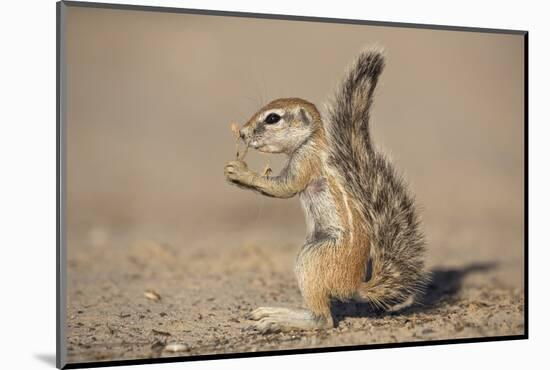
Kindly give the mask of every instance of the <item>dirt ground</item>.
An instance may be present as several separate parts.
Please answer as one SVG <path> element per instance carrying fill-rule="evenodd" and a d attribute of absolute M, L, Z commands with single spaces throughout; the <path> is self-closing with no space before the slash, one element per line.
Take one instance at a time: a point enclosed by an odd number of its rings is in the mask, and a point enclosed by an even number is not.
<path fill-rule="evenodd" d="M 68 276 L 66 337 L 69 362 L 76 362 L 351 345 L 522 334 L 524 330 L 524 223 L 523 38 L 515 35 L 208 16 L 69 7 L 67 22 L 67 242 Z M 258 306 L 301 306 L 301 300 L 293 272 L 293 261 L 305 237 L 304 219 L 297 199 L 274 200 L 227 185 L 223 177 L 223 166 L 236 155 L 229 123 L 244 123 L 262 104 L 279 97 L 301 96 L 321 107 L 358 51 L 375 43 L 388 50 L 387 65 L 380 79 L 371 118 L 373 142 L 390 155 L 398 171 L 405 175 L 417 200 L 427 238 L 427 265 L 434 279 L 420 303 L 395 314 L 383 314 L 355 304 L 334 303 L 335 329 L 317 332 L 262 335 L 251 329 L 245 315 Z M 281 157 L 262 157 L 252 152 L 247 157 L 250 167 L 260 172 L 269 159 L 275 174 L 282 168 Z"/>
<path fill-rule="evenodd" d="M 373 311 L 370 307 L 354 303 L 334 303 L 334 312 L 337 324 L 334 329 L 319 332 L 260 334 L 250 327 L 252 322 L 244 318 L 246 313 L 259 306 L 300 306 L 301 300 L 292 270 L 292 264 L 298 245 L 290 243 L 277 245 L 245 244 L 220 250 L 214 243 L 208 248 L 205 243 L 191 248 L 181 248 L 182 239 L 173 238 L 170 243 L 160 240 L 129 240 L 121 237 L 112 239 L 103 231 L 94 229 L 87 247 L 69 260 L 68 362 L 76 362 L 224 353 L 234 353 L 271 350 L 419 341 L 454 338 L 470 338 L 522 334 L 524 311 L 523 288 L 506 282 L 507 272 L 514 271 L 520 262 L 507 260 L 432 266 L 433 280 L 421 302 L 398 313 L 387 314 Z M 159 300 L 147 298 L 144 293 L 151 290 L 158 294 Z"/>

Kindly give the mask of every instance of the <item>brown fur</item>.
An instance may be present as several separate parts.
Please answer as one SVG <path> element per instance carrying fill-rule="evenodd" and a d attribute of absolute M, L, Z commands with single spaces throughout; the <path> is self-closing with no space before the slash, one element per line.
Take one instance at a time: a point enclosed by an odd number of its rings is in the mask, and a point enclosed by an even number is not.
<path fill-rule="evenodd" d="M 346 80 L 330 113 L 330 123 L 324 122 L 314 104 L 299 98 L 280 99 L 273 101 L 254 114 L 239 132 L 247 144 L 261 151 L 287 154 L 289 158 L 287 165 L 277 177 L 263 176 L 251 171 L 243 161 L 232 161 L 226 165 L 225 174 L 230 183 L 274 197 L 287 198 L 298 194 L 306 215 L 307 233 L 306 242 L 296 258 L 295 271 L 307 311 L 300 311 L 288 309 L 261 308 L 251 315 L 260 321 L 257 325 L 260 330 L 306 329 L 331 326 L 333 322 L 330 307 L 331 299 L 348 300 L 354 298 L 364 299 L 384 308 L 413 294 L 423 280 L 422 266 L 423 239 L 417 228 L 418 223 L 411 200 L 405 190 L 404 184 L 397 178 L 389 164 L 372 146 L 368 132 L 368 114 L 372 101 L 372 93 L 383 64 L 380 54 L 375 51 L 362 54 Z M 366 282 L 369 257 L 373 263 L 372 279 Z M 267 116 L 280 118 L 272 121 Z"/>
<path fill-rule="evenodd" d="M 272 196 L 283 197 L 311 192 L 315 194 L 319 192 L 319 183 L 323 183 L 334 202 L 334 209 L 325 209 L 326 212 L 334 212 L 341 231 L 329 238 L 319 240 L 313 239 L 306 244 L 297 257 L 296 266 L 296 274 L 306 307 L 316 315 L 324 318 L 327 322 L 331 322 L 330 302 L 332 298 L 349 299 L 353 297 L 365 277 L 368 252 L 368 238 L 366 230 L 362 225 L 357 209 L 352 204 L 348 205 L 344 198 L 349 197 L 341 183 L 341 179 L 329 171 L 324 160 L 327 150 L 326 134 L 318 111 L 314 105 L 302 99 L 291 98 L 273 101 L 256 113 L 243 128 L 254 130 L 262 113 L 276 109 L 288 110 L 298 106 L 306 109 L 312 118 L 312 133 L 308 140 L 308 150 L 303 153 L 286 153 L 292 156 L 284 172 L 294 174 L 287 178 L 273 178 L 265 177 L 248 170 L 246 180 L 234 181 L 242 185 Z M 352 216 L 350 221 L 346 207 L 351 207 Z M 355 235 L 351 241 L 351 229 Z"/>

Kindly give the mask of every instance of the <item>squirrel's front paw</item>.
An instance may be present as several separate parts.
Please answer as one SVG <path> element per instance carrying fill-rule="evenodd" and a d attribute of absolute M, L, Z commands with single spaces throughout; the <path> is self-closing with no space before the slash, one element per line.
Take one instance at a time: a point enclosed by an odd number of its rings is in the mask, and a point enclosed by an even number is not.
<path fill-rule="evenodd" d="M 224 170 L 225 176 L 227 180 L 234 183 L 245 184 L 249 182 L 251 176 L 251 172 L 248 168 L 246 163 L 237 159 L 236 161 L 231 161 L 227 163 Z"/>

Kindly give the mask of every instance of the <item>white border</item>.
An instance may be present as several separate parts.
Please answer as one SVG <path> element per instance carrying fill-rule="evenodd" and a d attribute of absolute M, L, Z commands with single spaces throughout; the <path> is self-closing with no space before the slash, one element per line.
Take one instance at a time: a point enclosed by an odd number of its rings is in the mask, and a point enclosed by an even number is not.
<path fill-rule="evenodd" d="M 2 130 L 0 150 L 2 180 L 0 210 L 2 230 L 2 295 L 1 306 L 3 368 L 52 368 L 55 349 L 55 2 L 51 0 L 6 1 L 2 7 L 1 35 L 2 39 L 2 105 Z M 543 350 L 547 348 L 546 338 L 550 328 L 546 310 L 549 306 L 546 261 L 550 261 L 548 241 L 545 231 L 545 219 L 550 207 L 548 193 L 550 186 L 548 143 L 550 122 L 548 111 L 549 26 L 544 2 L 530 1 L 436 1 L 418 0 L 364 2 L 343 0 L 328 2 L 314 2 L 281 0 L 265 2 L 239 0 L 223 1 L 130 1 L 115 1 L 116 3 L 269 13 L 431 24 L 530 30 L 530 194 L 531 200 L 530 215 L 530 341 L 521 341 L 361 351 L 356 352 L 241 359 L 140 366 L 153 369 L 223 369 L 227 368 L 262 369 L 298 368 L 329 369 L 357 366 L 368 368 L 444 369 L 487 368 L 512 369 L 522 368 L 527 363 L 547 363 Z"/>

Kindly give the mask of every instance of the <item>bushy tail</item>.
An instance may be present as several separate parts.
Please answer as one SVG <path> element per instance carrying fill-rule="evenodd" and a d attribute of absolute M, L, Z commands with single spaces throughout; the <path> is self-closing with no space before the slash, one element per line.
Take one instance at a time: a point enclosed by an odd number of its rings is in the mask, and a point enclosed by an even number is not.
<path fill-rule="evenodd" d="M 340 173 L 344 183 L 363 219 L 370 246 L 369 264 L 371 268 L 370 279 L 362 284 L 358 293 L 360 297 L 382 308 L 387 308 L 406 299 L 421 290 L 427 281 L 423 259 L 425 247 L 424 237 L 419 229 L 419 221 L 415 208 L 413 198 L 408 194 L 405 182 L 395 172 L 389 161 L 372 146 L 369 130 L 369 117 L 375 88 L 384 66 L 384 57 L 381 51 L 372 49 L 360 54 L 342 83 L 332 103 L 329 107 L 326 125 L 330 149 L 328 163 Z"/>
<path fill-rule="evenodd" d="M 364 152 L 370 150 L 369 119 L 369 113 L 373 100 L 373 95 L 379 76 L 383 70 L 385 63 L 382 51 L 374 49 L 361 53 L 343 81 L 329 109 L 330 121 L 327 128 L 332 139 L 335 140 L 334 144 L 343 144 L 348 157 L 353 156 L 355 160 L 361 161 Z"/>

